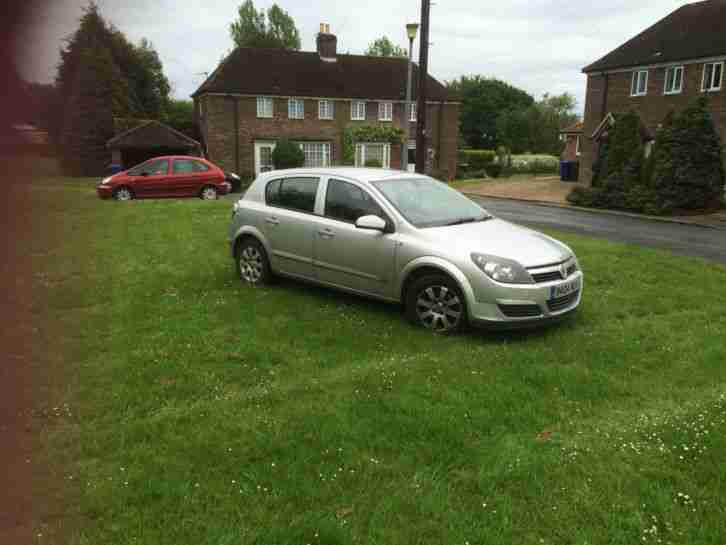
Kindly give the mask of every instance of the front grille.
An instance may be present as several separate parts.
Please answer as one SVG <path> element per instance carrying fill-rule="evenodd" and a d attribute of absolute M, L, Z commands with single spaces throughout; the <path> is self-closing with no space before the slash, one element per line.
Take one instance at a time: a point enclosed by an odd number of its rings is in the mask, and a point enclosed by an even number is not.
<path fill-rule="evenodd" d="M 550 312 L 557 312 L 565 309 L 573 304 L 577 299 L 579 294 L 579 290 L 567 295 L 547 301 L 548 308 Z"/>
<path fill-rule="evenodd" d="M 533 280 L 537 283 L 542 283 L 554 281 L 562 280 L 562 277 L 559 271 L 555 270 L 555 271 L 546 272 L 544 273 L 532 274 Z"/>
<path fill-rule="evenodd" d="M 577 271 L 577 265 L 573 262 L 566 268 L 566 276 L 563 276 L 559 269 L 552 270 L 544 272 L 531 272 L 531 275 L 535 283 L 543 283 L 562 280 L 568 278 Z M 538 267 L 539 270 L 545 267 Z"/>
<path fill-rule="evenodd" d="M 515 318 L 536 317 L 542 315 L 541 308 L 537 305 L 530 304 L 510 305 L 500 304 L 499 309 L 505 316 Z"/>

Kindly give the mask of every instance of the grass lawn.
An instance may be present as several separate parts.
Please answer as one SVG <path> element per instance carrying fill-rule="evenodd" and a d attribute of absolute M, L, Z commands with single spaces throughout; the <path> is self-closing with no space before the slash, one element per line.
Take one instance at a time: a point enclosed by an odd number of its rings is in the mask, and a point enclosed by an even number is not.
<path fill-rule="evenodd" d="M 51 449 L 66 466 L 71 543 L 78 544 L 470 544 L 723 543 L 726 538 L 726 268 L 697 260 L 570 235 L 556 235 L 574 248 L 587 275 L 582 310 L 571 322 L 541 332 L 437 337 L 407 325 L 398 308 L 286 281 L 267 289 L 250 289 L 236 281 L 225 241 L 232 202 L 172 201 L 100 202 L 88 182 L 58 179 L 35 183 L 36 201 L 62 227 L 63 242 L 47 262 L 50 319 L 64 328 L 60 348 L 66 357 L 65 418 L 48 436 Z"/>

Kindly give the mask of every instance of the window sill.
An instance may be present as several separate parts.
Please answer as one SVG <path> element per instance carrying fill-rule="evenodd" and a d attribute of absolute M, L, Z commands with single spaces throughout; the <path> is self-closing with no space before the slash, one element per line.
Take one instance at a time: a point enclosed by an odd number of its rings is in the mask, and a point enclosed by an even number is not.
<path fill-rule="evenodd" d="M 678 91 L 664 92 L 664 96 L 667 96 L 678 95 L 682 94 L 682 90 L 680 90 Z"/>
<path fill-rule="evenodd" d="M 716 93 L 721 91 L 722 89 L 720 86 L 719 88 L 707 89 L 702 89 L 701 92 L 704 93 Z"/>

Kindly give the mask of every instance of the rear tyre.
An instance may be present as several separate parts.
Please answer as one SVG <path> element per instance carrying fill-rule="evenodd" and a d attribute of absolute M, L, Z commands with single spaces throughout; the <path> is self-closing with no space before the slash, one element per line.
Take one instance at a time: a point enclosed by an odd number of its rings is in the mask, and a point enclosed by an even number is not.
<path fill-rule="evenodd" d="M 411 322 L 438 334 L 450 334 L 459 332 L 466 328 L 467 314 L 465 300 L 459 287 L 449 276 L 442 274 L 427 274 L 413 281 L 406 293 L 406 315 Z"/>
<path fill-rule="evenodd" d="M 133 199 L 134 195 L 130 188 L 124 186 L 120 186 L 114 190 L 112 195 L 115 200 L 120 201 L 128 201 Z"/>
<path fill-rule="evenodd" d="M 218 194 L 216 188 L 210 186 L 206 186 L 201 190 L 200 195 L 201 200 L 215 200 L 218 198 Z"/>
<path fill-rule="evenodd" d="M 235 250 L 235 259 L 237 271 L 240 279 L 246 283 L 255 286 L 267 285 L 271 283 L 272 277 L 268 258 L 265 249 L 257 240 L 250 237 L 247 237 L 240 240 L 237 244 Z"/>

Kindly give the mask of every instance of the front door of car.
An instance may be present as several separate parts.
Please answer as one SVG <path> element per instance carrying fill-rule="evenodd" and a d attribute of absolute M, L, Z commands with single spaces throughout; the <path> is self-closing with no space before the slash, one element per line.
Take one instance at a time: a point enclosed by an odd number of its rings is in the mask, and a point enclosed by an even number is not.
<path fill-rule="evenodd" d="M 395 234 L 358 228 L 355 223 L 358 218 L 368 215 L 374 215 L 382 218 L 391 226 L 391 221 L 376 200 L 364 189 L 349 182 L 333 179 L 328 179 L 324 203 L 324 217 L 318 217 L 314 237 L 314 261 L 316 278 L 323 282 L 378 296 L 392 297 L 396 241 Z"/>
<path fill-rule="evenodd" d="M 270 259 L 273 270 L 282 273 L 310 279 L 314 278 L 313 259 L 313 234 L 316 223 L 314 213 L 319 181 L 319 177 L 293 177 L 274 180 L 267 184 L 265 194 L 267 206 L 263 210 L 260 226 L 271 247 Z"/>
<path fill-rule="evenodd" d="M 167 189 L 167 181 L 169 178 L 169 159 L 153 159 L 133 168 L 129 172 L 129 176 L 133 176 L 132 188 L 136 196 L 142 198 L 163 196 Z"/>

